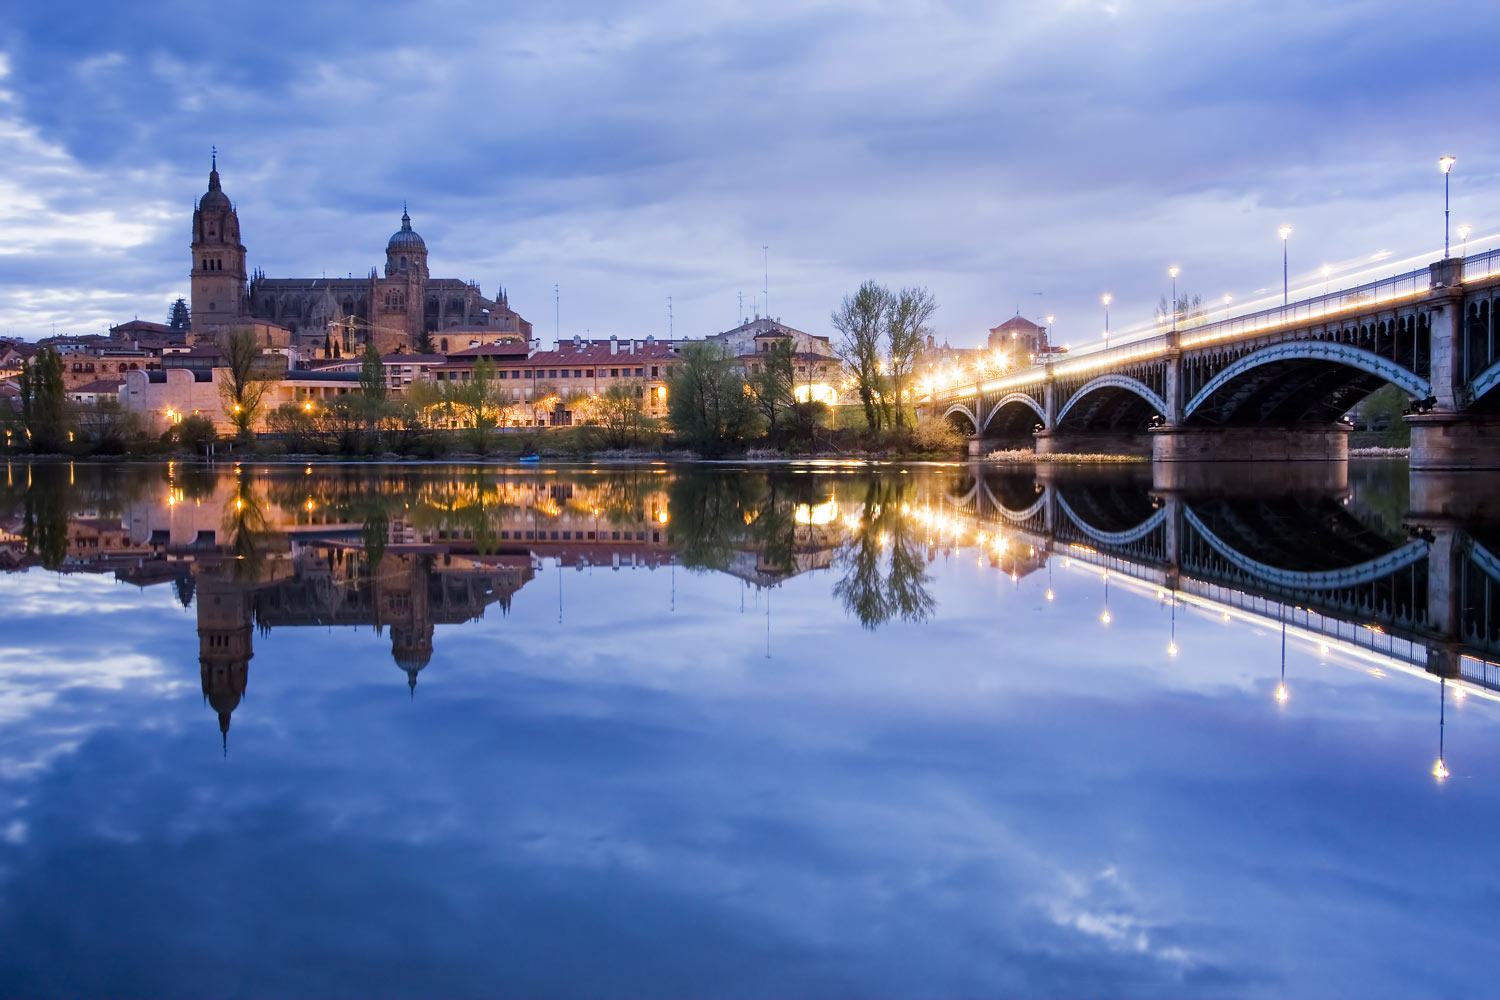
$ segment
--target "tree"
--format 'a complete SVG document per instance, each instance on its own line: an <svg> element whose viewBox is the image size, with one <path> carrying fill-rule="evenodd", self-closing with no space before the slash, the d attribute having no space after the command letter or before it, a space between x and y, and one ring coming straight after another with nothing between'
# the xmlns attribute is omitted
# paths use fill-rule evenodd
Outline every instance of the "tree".
<svg viewBox="0 0 1500 1000"><path fill-rule="evenodd" d="M176 427L177 440L197 453L205 452L210 444L216 441L217 435L212 419L200 414L191 414L180 421Z"/></svg>
<svg viewBox="0 0 1500 1000"><path fill-rule="evenodd" d="M94 451L103 454L119 454L123 452L128 441L138 436L142 427L138 415L127 410L115 399L106 399L94 404L80 404L72 408L72 419L82 440L90 444Z"/></svg>
<svg viewBox="0 0 1500 1000"><path fill-rule="evenodd" d="M498 393L493 383L494 365L480 357L468 381L447 382L444 394L445 400L457 414L462 424L470 430L469 437L476 450L482 454L487 452L492 442L492 433L497 426L501 403Z"/></svg>
<svg viewBox="0 0 1500 1000"><path fill-rule="evenodd" d="M748 384L757 409L766 422L768 433L773 442L778 438L780 419L796 402L794 393L795 383L793 341L788 337L773 342L767 351L757 354L755 363L760 367L751 377Z"/></svg>
<svg viewBox="0 0 1500 1000"><path fill-rule="evenodd" d="M719 456L730 446L741 441L754 424L756 415L743 378L732 357L718 345L705 342L692 342L683 345L670 378L668 398L668 419L671 427L688 445L704 455Z"/></svg>
<svg viewBox="0 0 1500 1000"><path fill-rule="evenodd" d="M905 427L907 422L906 396L930 329L927 324L938 306L931 292L924 287L908 287L889 297L885 323L887 344L889 351L889 385L892 391L896 427Z"/></svg>
<svg viewBox="0 0 1500 1000"><path fill-rule="evenodd" d="M834 311L831 318L832 325L842 336L837 352L848 373L854 379L869 429L878 429L883 423L885 390L882 372L882 335L885 331L886 314L891 305L891 293L874 281L865 281L853 296L845 296L840 308Z"/></svg>
<svg viewBox="0 0 1500 1000"><path fill-rule="evenodd" d="M430 330L424 328L419 336L415 346L415 353L430 355L437 353L432 338Z"/></svg>
<svg viewBox="0 0 1500 1000"><path fill-rule="evenodd" d="M387 397L388 389L385 370L381 355L375 344L372 342L367 344L361 356L360 383L363 395L372 403L384 403Z"/></svg>
<svg viewBox="0 0 1500 1000"><path fill-rule="evenodd" d="M221 337L219 346L225 371L219 386L224 408L240 437L247 438L267 396L280 380L279 356L264 354L253 330L247 327L233 327Z"/></svg>
<svg viewBox="0 0 1500 1000"><path fill-rule="evenodd" d="M595 418L600 428L605 446L614 449L623 449L638 445L645 423L645 419L640 401L631 387L616 384L610 387L595 405Z"/></svg>
<svg viewBox="0 0 1500 1000"><path fill-rule="evenodd" d="M1181 328L1200 325L1206 321L1205 311L1201 296L1196 294L1191 296L1184 295L1177 298L1177 314L1175 326ZM1158 302L1157 313L1160 322L1169 323L1171 317L1172 305L1164 295Z"/></svg>
<svg viewBox="0 0 1500 1000"><path fill-rule="evenodd" d="M22 369L18 381L22 420L32 451L53 452L61 450L67 438L67 401L61 357L52 346L42 348Z"/></svg>
<svg viewBox="0 0 1500 1000"><path fill-rule="evenodd" d="M308 441L317 430L316 421L308 405L289 402L268 413L267 424L270 431L283 437L287 444L288 450L294 453L304 451Z"/></svg>

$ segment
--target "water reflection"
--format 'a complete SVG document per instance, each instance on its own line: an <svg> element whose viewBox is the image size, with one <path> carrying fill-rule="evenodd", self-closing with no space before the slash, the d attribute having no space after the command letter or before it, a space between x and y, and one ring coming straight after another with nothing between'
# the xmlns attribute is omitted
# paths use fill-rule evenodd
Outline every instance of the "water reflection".
<svg viewBox="0 0 1500 1000"><path fill-rule="evenodd" d="M15 467L0 490L0 565L9 570L11 630L0 692L0 933L21 944L0 962L3 992L316 994L713 995L732 982L757 995L1285 995L1329 963L1364 995L1420 992L1426 981L1380 967L1389 952L1418 968L1437 945L1471 954L1496 885L1487 871L1453 876L1452 857L1477 855L1498 811L1487 761L1495 752L1495 517L1433 486L1354 471L1334 482L1155 481L1147 471L815 468ZM192 966L201 934L229 942L228 925L287 926L286 938L232 952L239 988ZM135 963L100 961L52 974L35 955L100 952L98 913ZM1457 960L1437 972L1436 992L1473 993L1478 982ZM389 920L392 959L369 958L370 923L344 912ZM72 664L48 629L74 632L96 674ZM579 948L612 956L606 973L556 959ZM136 968L127 984L88 979L94 969ZM333 954L325 968L305 955L311 939ZM158 899L173 912L137 920Z"/></svg>
<svg viewBox="0 0 1500 1000"><path fill-rule="evenodd" d="M760 590L813 570L832 572L831 594L861 627L926 622L937 610L929 564L963 550L1014 582L1045 570L1047 602L1055 599L1052 559L1099 574L1099 623L1110 625L1110 578L1171 595L1166 652L1177 655L1176 613L1179 602L1291 625L1326 651L1332 641L1496 691L1500 674L1488 661L1500 640L1500 566L1487 541L1500 536L1483 512L1465 521L1402 515L1404 481L1298 485L1274 490L1217 474L1203 487L1153 484L1144 470L986 471L949 468L891 474L855 469L674 471L659 467L522 472L490 468L169 466L112 468L47 465L9 467L0 500L6 532L0 543L5 568L110 573L137 586L172 585L184 606L196 606L203 689L224 734L246 688L255 630L310 626L369 626L390 637L391 656L412 690L433 654L434 628L479 619L493 603L501 609L545 567L674 568L729 574ZM1284 652L1276 700L1287 701Z"/></svg>

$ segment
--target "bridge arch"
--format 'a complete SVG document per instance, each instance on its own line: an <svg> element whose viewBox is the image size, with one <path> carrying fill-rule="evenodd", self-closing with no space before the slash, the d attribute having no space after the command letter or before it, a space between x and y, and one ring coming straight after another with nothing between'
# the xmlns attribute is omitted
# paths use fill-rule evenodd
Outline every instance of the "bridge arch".
<svg viewBox="0 0 1500 1000"><path fill-rule="evenodd" d="M1349 588L1378 580L1425 558L1430 547L1423 539L1413 539L1387 553L1354 565L1332 570L1294 570L1275 567L1239 552L1216 533L1190 508L1184 507L1184 520L1211 548L1233 566L1261 582L1295 591L1325 591Z"/></svg>
<svg viewBox="0 0 1500 1000"><path fill-rule="evenodd" d="M1058 499L1059 506L1068 517L1086 536L1103 545L1110 546L1122 546L1131 544L1145 538L1166 520L1168 513L1166 506L1158 507L1148 518L1131 528L1120 530L1107 530L1095 526L1078 513L1060 493Z"/></svg>
<svg viewBox="0 0 1500 1000"><path fill-rule="evenodd" d="M998 436L1031 436L1034 425L1039 422L1045 427L1047 423L1045 410L1036 400L1026 393L1014 392L1002 397L994 403L984 421L980 433L992 431ZM996 418L1001 415L1003 410L1005 415L996 424Z"/></svg>
<svg viewBox="0 0 1500 1000"><path fill-rule="evenodd" d="M1431 395L1431 382L1392 361L1350 344L1315 340L1274 344L1245 355L1215 374L1183 407L1183 422L1197 415L1205 422L1227 423L1249 410L1257 411L1257 418L1270 422L1291 423L1310 421L1332 422L1384 383L1395 384L1417 399Z"/></svg>
<svg viewBox="0 0 1500 1000"><path fill-rule="evenodd" d="M1119 374L1106 374L1089 381L1073 392L1058 413L1054 427L1059 430L1067 423L1078 426L1096 427L1101 425L1111 428L1145 425L1152 413L1164 416L1167 412L1166 402L1157 393L1144 383L1134 378Z"/></svg>
<svg viewBox="0 0 1500 1000"><path fill-rule="evenodd" d="M971 436L978 433L980 423L973 411L966 404L956 403L949 406L943 413L944 418L956 426L961 422L954 418L961 418L967 422L969 430L965 433Z"/></svg>

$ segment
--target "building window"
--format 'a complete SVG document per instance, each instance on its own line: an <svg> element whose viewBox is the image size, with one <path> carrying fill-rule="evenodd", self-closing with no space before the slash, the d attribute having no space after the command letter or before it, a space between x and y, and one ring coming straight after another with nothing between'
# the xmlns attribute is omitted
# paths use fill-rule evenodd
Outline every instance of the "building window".
<svg viewBox="0 0 1500 1000"><path fill-rule="evenodd" d="M557 378L558 374L557 370L548 370L548 378Z"/></svg>
<svg viewBox="0 0 1500 1000"><path fill-rule="evenodd" d="M658 377L659 373L658 366L651 366L650 374L652 378Z"/></svg>
<svg viewBox="0 0 1500 1000"><path fill-rule="evenodd" d="M526 370L523 376L527 379L534 379L534 372L531 370Z"/></svg>
<svg viewBox="0 0 1500 1000"><path fill-rule="evenodd" d="M561 371L560 377L565 379L569 377L569 372L566 368Z"/></svg>
<svg viewBox="0 0 1500 1000"><path fill-rule="evenodd" d="M399 260L399 268L403 271L408 269L408 258L405 256L401 256Z"/></svg>
<svg viewBox="0 0 1500 1000"><path fill-rule="evenodd" d="M634 375L637 377L643 377L644 373L644 369L639 367L634 370Z"/></svg>
<svg viewBox="0 0 1500 1000"><path fill-rule="evenodd" d="M610 371L610 376L615 378L619 377L619 369L613 367Z"/></svg>
<svg viewBox="0 0 1500 1000"><path fill-rule="evenodd" d="M576 378L583 377L583 370L574 370L572 375Z"/></svg>

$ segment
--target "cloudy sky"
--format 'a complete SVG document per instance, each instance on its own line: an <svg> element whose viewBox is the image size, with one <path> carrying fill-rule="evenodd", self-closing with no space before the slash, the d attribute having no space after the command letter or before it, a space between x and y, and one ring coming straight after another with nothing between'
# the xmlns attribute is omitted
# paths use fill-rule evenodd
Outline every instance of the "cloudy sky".
<svg viewBox="0 0 1500 1000"><path fill-rule="evenodd" d="M62 19L46 4L17 5L0 31L0 333L95 332L134 315L158 321L187 286L189 219L216 144L226 190L237 203L251 264L274 276L360 273L379 262L406 198L438 274L508 287L513 305L551 339L554 283L561 288L561 333L665 335L671 295L677 336L708 334L761 307L763 247L769 247L769 312L800 328L827 333L829 310L863 279L930 286L941 304L936 331L961 346L1013 313L1055 315L1059 341L1087 342L1101 329L1100 293L1113 292L1116 331L1150 317L1175 262L1184 292L1243 303L1280 289L1278 224L1292 224L1292 283L1317 291L1363 270L1429 260L1442 243L1440 153L1454 153L1453 223L1500 231L1489 197L1500 169L1500 143L1486 114L1500 86L1464 40L1496 37L1500 9L1445 0L1414 7L1373 0L1220 4L1139 0L887 3L869 0L600 3L228 4L165 2L87 5Z"/></svg>

